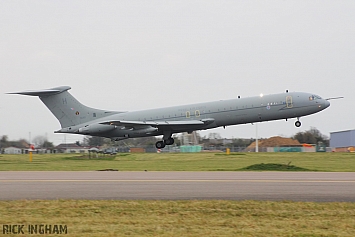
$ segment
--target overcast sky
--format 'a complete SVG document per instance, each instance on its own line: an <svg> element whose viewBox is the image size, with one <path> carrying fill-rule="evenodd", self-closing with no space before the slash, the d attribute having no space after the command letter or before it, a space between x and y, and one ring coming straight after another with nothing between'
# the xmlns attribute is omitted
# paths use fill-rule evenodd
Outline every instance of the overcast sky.
<svg viewBox="0 0 355 237"><path fill-rule="evenodd" d="M285 90L311 92L324 98L342 96L346 99L331 101L331 106L323 112L301 118L302 128L294 127L295 119L260 123L258 127L259 137L290 136L314 126L329 137L330 132L354 129L355 107L355 1L249 1L131 1L25 1L1 0L0 5L0 76L1 80L0 95L0 135L7 135L12 140L43 135L56 144L64 142L64 134L53 134L61 125L38 98L16 95L9 95L4 93L27 90L50 88L65 85L72 86L70 93L85 105L102 109L128 111L226 99L284 92ZM255 138L255 126L248 124L204 131L201 135L216 132L227 138ZM81 135L66 135L67 143L83 139Z"/></svg>

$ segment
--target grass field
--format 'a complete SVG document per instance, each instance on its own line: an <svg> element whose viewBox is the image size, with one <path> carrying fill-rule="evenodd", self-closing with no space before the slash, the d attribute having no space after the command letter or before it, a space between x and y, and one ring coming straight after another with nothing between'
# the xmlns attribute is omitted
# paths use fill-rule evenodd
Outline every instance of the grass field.
<svg viewBox="0 0 355 237"><path fill-rule="evenodd" d="M230 201L104 201L66 200L39 201L0 201L0 225L9 224L23 224L26 237L26 226L42 224L53 225L67 225L68 236L264 236L343 236L354 236L355 230L355 203L310 203L288 202ZM29 235L31 236L43 236L43 235Z"/></svg>
<svg viewBox="0 0 355 237"><path fill-rule="evenodd" d="M355 172L355 153L232 153L230 156L223 153L162 153L158 154L154 153L122 153L115 156L105 156L97 158L91 158L78 154L33 154L33 162L29 162L29 155L0 155L0 171L18 171L35 170L52 171L56 170L67 171L89 171L107 169L116 169L120 171L141 171L145 170L152 171L229 171L250 170L246 167L261 167L261 170L272 170L279 165L279 167L285 167L294 166L298 169L285 169L288 170L300 170L338 172L342 171Z"/></svg>

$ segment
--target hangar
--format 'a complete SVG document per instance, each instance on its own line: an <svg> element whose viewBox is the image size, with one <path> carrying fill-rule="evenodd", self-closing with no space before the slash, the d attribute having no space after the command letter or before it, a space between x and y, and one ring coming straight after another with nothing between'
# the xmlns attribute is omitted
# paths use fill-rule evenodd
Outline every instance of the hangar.
<svg viewBox="0 0 355 237"><path fill-rule="evenodd" d="M345 130L347 131L331 132L330 135L330 147L331 147L336 150L334 151L342 152L346 152L355 150L355 130Z"/></svg>

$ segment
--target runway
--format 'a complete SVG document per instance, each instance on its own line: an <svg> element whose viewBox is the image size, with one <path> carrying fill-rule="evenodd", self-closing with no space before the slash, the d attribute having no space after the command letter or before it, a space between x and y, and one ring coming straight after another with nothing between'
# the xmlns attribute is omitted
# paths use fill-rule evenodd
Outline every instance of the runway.
<svg viewBox="0 0 355 237"><path fill-rule="evenodd" d="M355 173L347 172L218 172L137 172L103 171L9 171L0 173L0 200L43 199L80 199L103 200L191 200L195 199L202 200L216 199L221 200L268 200L272 201L281 200L327 202L355 202Z"/></svg>

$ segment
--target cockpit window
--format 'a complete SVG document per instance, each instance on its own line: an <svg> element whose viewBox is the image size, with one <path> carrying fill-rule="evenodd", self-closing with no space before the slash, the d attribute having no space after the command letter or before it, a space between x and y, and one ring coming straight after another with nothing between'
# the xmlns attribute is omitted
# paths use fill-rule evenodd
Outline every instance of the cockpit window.
<svg viewBox="0 0 355 237"><path fill-rule="evenodd" d="M320 99L322 98L316 95L313 95L309 97L310 102L311 101Z"/></svg>

